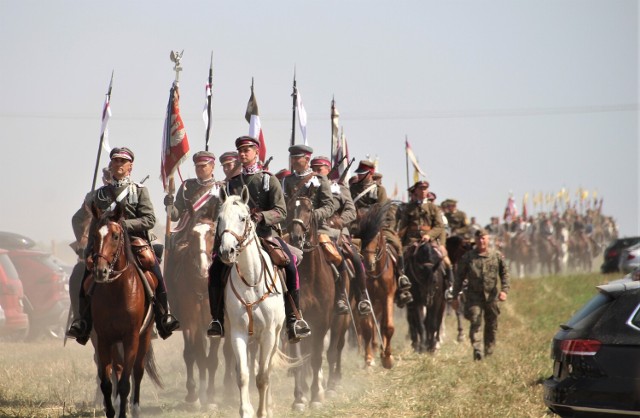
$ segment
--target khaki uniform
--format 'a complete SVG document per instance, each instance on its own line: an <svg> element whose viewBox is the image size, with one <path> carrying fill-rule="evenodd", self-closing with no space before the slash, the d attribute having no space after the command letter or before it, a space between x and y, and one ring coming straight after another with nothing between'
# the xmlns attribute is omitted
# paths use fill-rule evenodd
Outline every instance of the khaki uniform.
<svg viewBox="0 0 640 418"><path fill-rule="evenodd" d="M100 212L105 212L122 192L127 188L129 188L127 196L122 199L121 203L124 203L124 218L123 225L130 237L139 237L149 241L156 239L149 231L154 227L156 220L153 207L148 190L143 184L133 183L118 187L111 185L107 185L100 188L95 192L92 202ZM85 253L85 257L88 256L93 248L93 236L90 234L88 244ZM99 219L93 218L90 226L89 231L94 231Z"/></svg>
<svg viewBox="0 0 640 418"><path fill-rule="evenodd" d="M187 211L188 206L196 203L201 197L207 193L211 193L211 197L198 211L196 215L214 220L217 218L220 204L219 199L219 189L225 185L221 182L214 182L208 185L200 185L197 179L187 179L179 188L176 194L174 205L172 206L171 220L175 222L182 218Z"/></svg>
<svg viewBox="0 0 640 418"><path fill-rule="evenodd" d="M229 180L226 187L229 195L241 195L242 188L245 184L248 188L250 197L248 204L252 211L261 211L264 217L264 222L260 222L257 226L257 235L263 238L280 235L279 223L285 221L287 212L283 191L277 178L266 172L259 172L252 174L240 174Z"/></svg>
<svg viewBox="0 0 640 418"><path fill-rule="evenodd" d="M440 209L433 203L426 201L422 203L415 201L411 201L405 205L400 218L398 227L402 241L403 246L407 246L420 241L424 235L428 235L432 241L440 240L440 245L445 245L446 236L444 226L442 222L442 215Z"/></svg>
<svg viewBox="0 0 640 418"><path fill-rule="evenodd" d="M332 232L326 222L330 216L334 213L334 200L332 195L330 183L325 176L314 173L304 183L306 176L300 176L293 174L286 177L283 182L284 195L287 202L292 202L296 199L302 197L308 198L312 201L314 210L313 213L318 226L318 233L328 235Z"/></svg>
<svg viewBox="0 0 640 418"><path fill-rule="evenodd" d="M329 235L333 238L337 238L341 235L349 236L349 225L356 220L357 214L349 189L345 186L336 182L332 182L330 186L335 210L333 215L328 219L327 224L330 231Z"/></svg>
<svg viewBox="0 0 640 418"><path fill-rule="evenodd" d="M452 213L446 213L446 215L450 229L452 235L463 235L467 233L470 222L466 215L463 211L456 210L456 212Z"/></svg>
<svg viewBox="0 0 640 418"><path fill-rule="evenodd" d="M456 295L462 290L463 282L467 281L467 287L464 293L465 297L464 312L466 318L471 322L469 334L474 350L481 350L484 342L484 355L492 354L498 325L498 316L500 312L498 305L498 296L501 291L508 293L509 289L509 273L504 258L500 252L491 250L485 253L479 254L475 249L466 253L459 262L452 294ZM481 331L483 316L485 321L483 334ZM497 287L500 282L500 289Z"/></svg>

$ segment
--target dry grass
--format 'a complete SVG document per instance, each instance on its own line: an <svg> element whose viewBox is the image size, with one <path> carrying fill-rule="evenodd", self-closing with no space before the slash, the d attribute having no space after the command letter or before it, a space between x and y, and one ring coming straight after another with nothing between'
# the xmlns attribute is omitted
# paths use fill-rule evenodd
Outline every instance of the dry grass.
<svg viewBox="0 0 640 418"><path fill-rule="evenodd" d="M550 341L559 324L595 293L593 286L617 277L591 274L583 275L513 280L510 300L502 305L496 354L480 362L472 362L470 343L454 343L454 317L446 317L448 336L442 347L435 355L415 354L410 349L403 312L398 313L394 349L396 364L392 370L385 370L378 366L366 370L362 368L363 360L354 349L346 349L343 364L343 383L337 395L327 399L323 408L302 413L292 413L290 407L293 397L293 381L284 370L278 370L273 379L276 408L274 416L335 417L540 417L549 416L543 403L541 381L551 374ZM60 342L42 341L34 343L0 343L0 416L15 417L85 417L102 416L101 408L92 405L95 390L95 372L91 347L81 347L71 340L64 349ZM215 401L220 405L217 410L204 412L186 405L183 400L186 393L181 337L179 333L167 341L155 341L154 348L166 389L160 391L147 380L143 380L142 411L144 416L191 417L237 416L238 400L237 389L232 388L231 395L223 395L220 369Z"/></svg>

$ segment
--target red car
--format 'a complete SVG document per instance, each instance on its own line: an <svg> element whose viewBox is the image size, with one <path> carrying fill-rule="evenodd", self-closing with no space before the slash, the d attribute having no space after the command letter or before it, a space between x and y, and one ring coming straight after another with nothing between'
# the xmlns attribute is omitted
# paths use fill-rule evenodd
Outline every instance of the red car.
<svg viewBox="0 0 640 418"><path fill-rule="evenodd" d="M8 254L16 269L23 286L25 295L25 311L29 316L30 326L29 339L37 338L42 335L63 338L69 309L68 275L50 253L29 249L11 249Z"/></svg>
<svg viewBox="0 0 640 418"><path fill-rule="evenodd" d="M29 330L29 320L28 315L24 312L23 301L24 295L22 283L19 278L18 273L6 250L0 248L0 302L5 314L5 323L0 329L0 336L18 339L23 339L27 334Z"/></svg>

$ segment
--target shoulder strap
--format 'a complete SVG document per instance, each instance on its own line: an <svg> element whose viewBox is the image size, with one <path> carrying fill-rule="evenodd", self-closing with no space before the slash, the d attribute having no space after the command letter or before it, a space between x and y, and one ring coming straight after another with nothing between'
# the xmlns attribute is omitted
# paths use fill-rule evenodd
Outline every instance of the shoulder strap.
<svg viewBox="0 0 640 418"><path fill-rule="evenodd" d="M291 200L294 200L302 190L302 186L308 182L315 173L312 172L307 175L299 180L299 182L295 185L293 189L290 197L287 197Z"/></svg>
<svg viewBox="0 0 640 418"><path fill-rule="evenodd" d="M354 203L361 199L363 196L372 190L378 185L375 182L372 184L364 190L353 199Z"/></svg>

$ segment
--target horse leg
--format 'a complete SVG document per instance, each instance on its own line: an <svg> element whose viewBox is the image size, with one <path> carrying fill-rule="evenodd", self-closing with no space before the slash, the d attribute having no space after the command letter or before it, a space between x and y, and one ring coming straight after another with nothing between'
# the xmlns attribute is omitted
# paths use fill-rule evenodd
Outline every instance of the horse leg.
<svg viewBox="0 0 640 418"><path fill-rule="evenodd" d="M194 336L191 329L186 328L183 332L183 339L184 345L183 354L183 358L186 368L186 386L187 394L185 398L185 402L192 403L198 399L196 392L196 384L194 378L193 368L194 368L195 357Z"/></svg>
<svg viewBox="0 0 640 418"><path fill-rule="evenodd" d="M322 332L317 332L310 337L313 339L312 344L310 361L312 369L312 381L310 389L311 393L311 400L310 404L312 408L319 408L324 401L324 388L322 384L321 373L324 336Z"/></svg>
<svg viewBox="0 0 640 418"><path fill-rule="evenodd" d="M136 357L135 358L132 371L133 381L132 415L137 418L140 414L140 396L141 384L145 370L145 362L149 360L147 356L150 349L150 331L146 331L148 334L141 335ZM153 358L153 352L149 355Z"/></svg>
<svg viewBox="0 0 640 418"><path fill-rule="evenodd" d="M373 322L370 317L376 314L374 309L372 313L362 319L361 324L362 339L363 343L364 351L365 368L369 367L374 365L374 360L372 346L374 344L373 339Z"/></svg>
<svg viewBox="0 0 640 418"><path fill-rule="evenodd" d="M207 343L205 335L206 330L202 329L201 332L194 333L194 344L193 348L195 357L195 362L198 369L199 380L198 383L198 394L197 396L200 402L201 409L206 410L208 403L207 391L208 387L207 386L208 382L207 380L208 372L207 351L206 353Z"/></svg>
<svg viewBox="0 0 640 418"><path fill-rule="evenodd" d="M111 380L111 350L107 345L98 343L97 351L98 357L98 377L100 381L100 387L102 394L106 417L111 418L115 417L115 409L114 409L111 396L113 388Z"/></svg>
<svg viewBox="0 0 640 418"><path fill-rule="evenodd" d="M239 413L242 418L252 418L255 413L251 404L249 390L249 371L247 349L247 340L237 333L232 336L232 344L235 355L236 361L237 384L240 392L240 406Z"/></svg>
<svg viewBox="0 0 640 418"><path fill-rule="evenodd" d="M345 335L349 322L348 317L343 315L334 315L330 332L330 344L327 350L327 361L329 365L329 376L327 384L328 393L332 396L335 395L335 390L341 379L341 355L345 342Z"/></svg>
<svg viewBox="0 0 640 418"><path fill-rule="evenodd" d="M270 374L273 358L277 349L277 340L279 333L271 333L266 331L262 333L258 356L258 369L256 375L256 384L259 394L259 405L257 411L257 418L265 418L273 414L269 388L270 384Z"/></svg>
<svg viewBox="0 0 640 418"><path fill-rule="evenodd" d="M126 417L129 397L131 389L131 376L133 367L136 359L137 343L135 345L135 351L130 344L124 343L125 351L122 375L119 379L117 389L120 400L119 417L122 418ZM139 398L138 402L134 404L134 409L139 408Z"/></svg>
<svg viewBox="0 0 640 418"><path fill-rule="evenodd" d="M215 376L220 363L220 360L218 354L218 350L222 339L218 338L211 339L208 339L209 346L205 361L206 361L207 379L208 379L206 389L206 399L207 405L215 405L214 397L215 391ZM232 354L228 357L228 365L226 366L227 370L231 368L231 360ZM201 398L201 408L205 407ZM207 341L203 341L203 344L207 344ZM225 341L226 345L231 345ZM225 382L225 387L229 382ZM225 389L230 391L230 387Z"/></svg>
<svg viewBox="0 0 640 418"><path fill-rule="evenodd" d="M223 343L223 353L225 361L225 372L224 376L225 398L229 398L234 395L231 389L234 378L233 374L236 369L235 358L231 341L226 339ZM211 386L213 389L213 381L211 381Z"/></svg>
<svg viewBox="0 0 640 418"><path fill-rule="evenodd" d="M414 302L407 305L406 310L406 314L409 330L411 342L411 345L415 352L420 352L419 330L420 324L417 302L416 304L416 299L414 296Z"/></svg>
<svg viewBox="0 0 640 418"><path fill-rule="evenodd" d="M304 396L305 391L303 387L304 385L304 373L305 363L292 369L292 373L294 377L294 400L292 404L292 410L298 412L303 412L306 407L306 400ZM300 346L302 344L289 344L289 356L299 362L302 357Z"/></svg>
<svg viewBox="0 0 640 418"><path fill-rule="evenodd" d="M381 354L381 361L384 368L389 369L393 367L394 360L392 355L391 344L391 340L395 330L393 319L393 313L394 305L393 298L395 291L386 297L386 305L384 308L381 323L380 325L382 338L381 345L382 349ZM395 281L395 278L391 279Z"/></svg>

